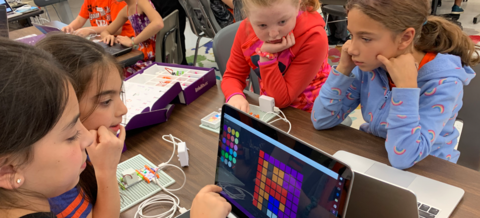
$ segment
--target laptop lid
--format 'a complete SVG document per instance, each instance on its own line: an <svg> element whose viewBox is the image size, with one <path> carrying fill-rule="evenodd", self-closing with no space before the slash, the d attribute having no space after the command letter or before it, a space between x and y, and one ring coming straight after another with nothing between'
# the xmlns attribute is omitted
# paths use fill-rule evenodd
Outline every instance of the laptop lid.
<svg viewBox="0 0 480 218"><path fill-rule="evenodd" d="M119 43L117 43L112 46L106 44L100 41L96 43L100 45L106 50L106 52L114 56L120 56L127 53L131 51L133 49L130 47L126 47L122 45Z"/></svg>
<svg viewBox="0 0 480 218"><path fill-rule="evenodd" d="M419 217L418 212L417 199L414 193L411 191L402 187L386 182L377 179L372 177L355 171L355 176L349 200L347 211L348 217L381 217L396 218Z"/></svg>
<svg viewBox="0 0 480 218"><path fill-rule="evenodd" d="M6 7L5 5L0 5L0 37L10 38L9 37L9 32L8 21ZM1 1L3 0L0 0Z"/></svg>
<svg viewBox="0 0 480 218"><path fill-rule="evenodd" d="M232 213L238 217L267 217L271 218L296 217L323 217L327 218L344 217L353 176L350 167L334 159L329 155L279 130L272 126L250 116L245 113L225 104L222 110L221 128L218 145L217 162L215 184L223 188L221 195L232 204Z"/></svg>
<svg viewBox="0 0 480 218"><path fill-rule="evenodd" d="M7 0L0 0L0 5L4 5L6 8L6 10L7 14L13 12L13 11L11 7L6 1Z"/></svg>

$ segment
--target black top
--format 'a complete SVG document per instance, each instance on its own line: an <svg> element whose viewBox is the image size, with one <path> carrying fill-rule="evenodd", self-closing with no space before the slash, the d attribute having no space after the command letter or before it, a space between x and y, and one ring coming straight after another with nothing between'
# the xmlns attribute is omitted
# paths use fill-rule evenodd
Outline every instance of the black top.
<svg viewBox="0 0 480 218"><path fill-rule="evenodd" d="M21 218L53 218L56 216L53 213L49 212L40 212L38 213L34 213L30 214L20 217Z"/></svg>

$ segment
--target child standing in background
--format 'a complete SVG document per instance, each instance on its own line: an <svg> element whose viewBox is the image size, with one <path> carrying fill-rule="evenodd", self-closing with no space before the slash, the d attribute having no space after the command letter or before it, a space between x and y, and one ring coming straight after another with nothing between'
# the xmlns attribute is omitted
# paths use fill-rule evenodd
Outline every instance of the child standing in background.
<svg viewBox="0 0 480 218"><path fill-rule="evenodd" d="M120 11L118 16L101 34L103 42L113 45L115 43L119 43L127 47L133 47L134 49L138 49L144 53L144 60L138 62L133 66L125 69L125 76L127 77L139 70L151 64L151 61L154 61L155 57L155 47L156 35L164 26L162 17L160 15L155 9L150 0L118 0L121 2L125 1L127 5ZM130 21L135 32L135 37L130 38L122 36L114 36L115 31L128 21Z"/></svg>
<svg viewBox="0 0 480 218"><path fill-rule="evenodd" d="M330 71L330 67L327 60L328 52L328 42L326 33L324 29L325 25L324 21L320 14L316 11L320 5L319 0L243 0L243 5L247 18L239 26L231 51L230 58L222 82L222 90L225 96L227 103L245 112L249 112L249 104L243 94L243 90L246 86L246 80L252 68L260 80L261 94L273 97L277 107L283 108L290 106L310 112L313 107L313 103L326 79Z"/></svg>
<svg viewBox="0 0 480 218"><path fill-rule="evenodd" d="M427 0L350 0L346 5L349 21L347 26L353 38L344 44L339 64L333 71L315 102L311 118L316 129L326 129L337 125L361 103L362 113L366 123L361 126L361 130L386 139L385 145L390 163L395 167L402 169L409 168L429 155L438 157L456 163L461 153L455 149L459 133L453 125L462 106L463 86L467 86L476 73L470 68L480 61L473 43L457 25L437 16L429 16L429 5Z"/></svg>
<svg viewBox="0 0 480 218"><path fill-rule="evenodd" d="M85 37L91 34L99 34L106 29L107 26L115 20L119 12L126 4L125 2L118 2L115 0L85 0L82 6L79 14L76 19L66 26L62 28L62 31L68 33L74 33L80 36ZM123 26L115 31L115 34L130 37L134 37L134 32L130 22L126 22ZM91 27L82 28L88 20L90 20Z"/></svg>

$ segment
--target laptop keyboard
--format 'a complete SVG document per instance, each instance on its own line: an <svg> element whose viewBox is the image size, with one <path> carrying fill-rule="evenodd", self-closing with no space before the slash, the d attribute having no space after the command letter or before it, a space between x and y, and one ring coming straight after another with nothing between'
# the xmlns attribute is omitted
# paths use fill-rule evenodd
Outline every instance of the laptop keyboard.
<svg viewBox="0 0 480 218"><path fill-rule="evenodd" d="M439 209L437 209L433 207L428 206L428 205L417 202L417 204L419 211L419 218L435 218L435 216L439 213Z"/></svg>

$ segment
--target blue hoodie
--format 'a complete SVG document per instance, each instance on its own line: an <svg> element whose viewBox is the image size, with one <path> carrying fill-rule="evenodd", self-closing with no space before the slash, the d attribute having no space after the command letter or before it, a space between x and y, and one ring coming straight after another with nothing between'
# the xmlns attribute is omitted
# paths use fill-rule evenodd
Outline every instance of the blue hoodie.
<svg viewBox="0 0 480 218"><path fill-rule="evenodd" d="M335 67L320 92L314 103L311 119L315 128L319 130L333 127L340 124L360 103L363 117L366 122L359 127L363 131L386 139L385 145L390 163L397 168L403 169L408 168L429 155L435 156L456 163L461 153L454 149L459 133L454 126L455 120L462 105L463 91L463 86L468 85L471 79L475 77L475 72L469 67L462 67L461 60L458 56L446 54L438 54L435 58L421 67L418 73L418 88L390 88L386 71L382 68L378 68L370 72L363 72L357 66L348 77L337 71Z"/></svg>

